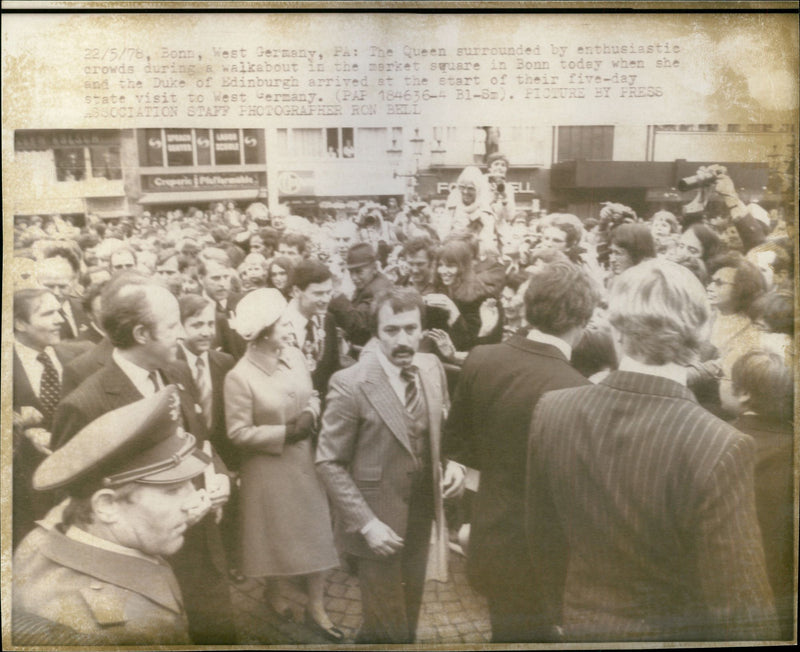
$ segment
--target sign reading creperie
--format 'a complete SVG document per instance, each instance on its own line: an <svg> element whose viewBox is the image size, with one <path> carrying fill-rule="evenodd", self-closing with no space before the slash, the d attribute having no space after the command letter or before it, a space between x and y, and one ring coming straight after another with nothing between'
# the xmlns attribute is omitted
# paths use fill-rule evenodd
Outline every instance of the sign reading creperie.
<svg viewBox="0 0 800 652"><path fill-rule="evenodd" d="M265 185L265 175L261 173L195 173L191 174L170 174L142 175L142 187L145 192L162 192L182 190L244 189L257 188Z"/></svg>

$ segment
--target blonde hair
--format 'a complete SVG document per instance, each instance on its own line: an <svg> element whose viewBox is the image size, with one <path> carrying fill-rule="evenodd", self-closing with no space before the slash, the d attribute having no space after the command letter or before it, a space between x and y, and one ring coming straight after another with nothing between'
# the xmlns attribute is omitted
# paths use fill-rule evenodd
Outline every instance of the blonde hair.
<svg viewBox="0 0 800 652"><path fill-rule="evenodd" d="M693 274L683 266L661 259L652 259L641 263L627 270L614 280L609 292L609 321L622 336L622 347L626 354L646 364L663 365L668 363L687 364L695 358L701 344L706 338L710 309L704 288Z"/></svg>

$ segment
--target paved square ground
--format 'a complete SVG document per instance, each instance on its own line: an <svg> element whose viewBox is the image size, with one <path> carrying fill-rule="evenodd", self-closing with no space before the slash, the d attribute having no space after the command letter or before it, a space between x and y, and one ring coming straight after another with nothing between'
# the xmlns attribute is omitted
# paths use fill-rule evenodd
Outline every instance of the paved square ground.
<svg viewBox="0 0 800 652"><path fill-rule="evenodd" d="M442 643L464 643L479 644L489 642L491 634L485 599L470 588L465 576L465 559L459 554L451 553L448 583L427 581L417 634L417 642L421 644ZM302 583L291 583L286 596L291 602L295 616L295 622L283 622L268 609L263 598L264 583L255 579L241 584L232 584L232 597L239 636L239 644L330 644L327 640L315 635L302 624L305 600ZM361 623L361 605L357 578L344 570L330 572L326 589L326 608L332 620L345 633L345 643L352 643Z"/></svg>

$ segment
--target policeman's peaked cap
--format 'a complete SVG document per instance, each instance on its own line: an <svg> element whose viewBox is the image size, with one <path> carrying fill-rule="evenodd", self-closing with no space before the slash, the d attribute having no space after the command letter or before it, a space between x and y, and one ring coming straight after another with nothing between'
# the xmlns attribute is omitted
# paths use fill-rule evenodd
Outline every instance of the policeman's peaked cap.
<svg viewBox="0 0 800 652"><path fill-rule="evenodd" d="M151 396L108 412L88 424L63 446L43 461L34 474L33 485L38 491L65 488L70 495L84 495L103 487L113 487L132 482L151 484L167 484L185 481L203 473L211 459L196 447L195 437L180 427L180 401L176 386L170 385Z"/></svg>

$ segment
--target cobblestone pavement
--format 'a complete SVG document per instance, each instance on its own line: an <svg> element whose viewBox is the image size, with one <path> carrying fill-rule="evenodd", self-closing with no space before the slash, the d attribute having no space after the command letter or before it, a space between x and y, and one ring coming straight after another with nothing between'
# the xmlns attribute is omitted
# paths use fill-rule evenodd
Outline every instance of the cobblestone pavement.
<svg viewBox="0 0 800 652"><path fill-rule="evenodd" d="M445 583L427 581L417 634L417 644L489 643L491 631L485 599L470 588L466 579L464 557L451 552L449 581ZM331 646L329 642L312 632L302 624L305 599L302 583L290 582L286 596L291 602L296 622L284 622L268 609L263 598L264 583L259 580L249 580L242 584L232 584L232 598L236 617L240 644L316 644ZM333 570L329 575L326 590L326 608L332 620L345 633L345 643L352 643L361 622L360 593L357 578L344 570Z"/></svg>

